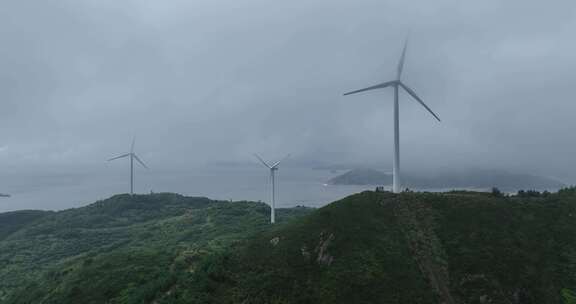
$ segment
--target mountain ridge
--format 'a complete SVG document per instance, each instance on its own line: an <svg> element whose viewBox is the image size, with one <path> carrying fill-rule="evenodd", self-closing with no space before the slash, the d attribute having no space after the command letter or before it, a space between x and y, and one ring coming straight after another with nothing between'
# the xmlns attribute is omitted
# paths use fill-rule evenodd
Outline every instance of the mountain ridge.
<svg viewBox="0 0 576 304"><path fill-rule="evenodd" d="M151 289L161 286L171 275L167 267L187 250L200 250L205 253L216 251L230 243L240 240L268 226L269 209L264 203L242 201L238 202L216 201L201 197L187 197L177 194L160 193L148 195L118 195L83 207L54 212L39 212L43 215L12 230L0 239L0 303L38 303L40 298L45 303L62 303L62 298L69 299L81 293L82 300L70 300L69 303L102 303L121 295L121 291L128 292L130 284L146 281ZM278 209L278 219L281 223L287 218L308 212L308 208ZM20 212L0 213L0 218L20 217Z"/></svg>
<svg viewBox="0 0 576 304"><path fill-rule="evenodd" d="M576 212L576 198L573 190L564 190L557 194L528 197L496 197L490 194L469 192L435 193L405 193L398 195L387 193L365 192L336 202L286 224L282 229L265 232L234 252L221 267L227 269L221 281L226 282L220 291L206 293L224 302L267 303L275 299L282 303L560 303L563 295L576 286L576 277L572 271L576 269L576 255L571 254L576 246L576 233L573 216Z"/></svg>
<svg viewBox="0 0 576 304"><path fill-rule="evenodd" d="M349 196L318 209L296 208L280 210L278 225L269 225L269 208L262 203L214 201L204 198L191 198L173 194L161 194L136 196L120 195L91 205L41 217L0 241L0 302L12 304L37 303L51 304L82 303L144 303L167 304L202 303L518 303L538 304L567 303L576 289L576 188L568 188L555 193L531 192L518 196L463 191L440 193L405 192L398 194L368 191ZM29 250L38 246L43 250L35 253Z"/></svg>

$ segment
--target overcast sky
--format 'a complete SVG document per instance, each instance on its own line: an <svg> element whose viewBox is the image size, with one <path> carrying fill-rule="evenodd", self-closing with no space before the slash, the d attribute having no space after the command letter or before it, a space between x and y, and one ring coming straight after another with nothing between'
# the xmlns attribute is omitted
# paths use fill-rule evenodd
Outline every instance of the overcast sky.
<svg viewBox="0 0 576 304"><path fill-rule="evenodd" d="M251 0L3 0L0 4L0 167L25 170L48 167L87 168L102 165L104 159L128 151L132 135L137 135L137 150L152 167L172 168L224 161L252 161L250 153L259 152L271 160L291 151L295 160L377 164L389 168L392 160L392 89L345 97L341 93L392 79L404 38L411 31L404 79L443 120L439 123L414 101L401 94L401 143L403 167L415 170L421 168L482 167L501 168L559 177L574 176L576 150L576 103L572 94L576 83L576 3L572 0L539 1L533 0L434 1L376 0L305 0L285 1Z"/></svg>

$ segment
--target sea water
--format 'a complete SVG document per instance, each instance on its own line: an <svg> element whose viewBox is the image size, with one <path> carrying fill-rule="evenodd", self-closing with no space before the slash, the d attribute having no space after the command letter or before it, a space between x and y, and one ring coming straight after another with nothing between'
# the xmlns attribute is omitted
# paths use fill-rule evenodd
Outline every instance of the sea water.
<svg viewBox="0 0 576 304"><path fill-rule="evenodd" d="M83 172L79 170L55 173L43 172L24 172L8 173L0 175L0 193L11 194L9 198L0 197L0 212L28 209L57 210L84 206L101 199L105 199L116 194L129 192L129 169L125 166L118 165L106 170ZM148 170L137 168L135 174L135 193L146 194L152 192L172 192L190 196L200 196L220 200L244 200L270 202L269 172L266 168L248 167L205 166L195 168L171 170ZM283 167L277 173L277 204L279 208L286 207L301 206L319 207L354 193L366 190L373 190L374 186L335 186L325 184L329 179L343 172L305 168L297 168Z"/></svg>

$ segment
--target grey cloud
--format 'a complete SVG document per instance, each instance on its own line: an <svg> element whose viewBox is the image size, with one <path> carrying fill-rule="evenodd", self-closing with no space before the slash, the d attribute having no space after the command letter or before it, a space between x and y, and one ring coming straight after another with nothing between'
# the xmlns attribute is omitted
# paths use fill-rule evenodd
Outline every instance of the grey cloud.
<svg viewBox="0 0 576 304"><path fill-rule="evenodd" d="M576 126L572 94L576 57L574 36L576 4L571 1L495 1L329 1L325 0L274 2L260 0L238 1L101 1L35 1L11 0L0 3L0 144L0 166L24 166L53 163L86 167L128 147L131 136L138 135L138 147L151 163L167 166L228 160L244 161L255 149L271 156L294 150L296 159L375 163L387 166L391 158L391 92L385 91L343 98L341 92L381 82L393 76L402 41L409 29L412 33L405 74L406 80L444 120L440 125L415 103L404 97L401 110L403 163L410 169L477 165L526 170L548 175L570 176L576 147L569 135Z"/></svg>

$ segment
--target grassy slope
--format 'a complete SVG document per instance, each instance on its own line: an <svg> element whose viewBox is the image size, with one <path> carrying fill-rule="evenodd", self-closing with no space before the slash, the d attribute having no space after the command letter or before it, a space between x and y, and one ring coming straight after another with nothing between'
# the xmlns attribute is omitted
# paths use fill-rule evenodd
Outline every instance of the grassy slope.
<svg viewBox="0 0 576 304"><path fill-rule="evenodd" d="M163 303L522 303L562 303L561 294L563 289L576 287L576 195L572 192L552 195L545 198L496 198L489 195L476 193L433 194L407 193L397 196L387 193L366 192L345 199L318 210L312 214L262 234L246 243L238 244L230 253L208 261L196 272L179 285ZM279 240L275 246L271 240Z"/></svg>
<svg viewBox="0 0 576 304"><path fill-rule="evenodd" d="M267 227L269 208L262 203L211 201L205 198L193 198L172 194L156 194L131 197L127 195L121 195L81 208L51 213L18 229L0 241L0 303L105 303L141 303L151 300L174 279L173 274L182 270L179 266L192 267L197 260ZM291 217L307 213L308 209L297 208L278 211L279 222Z"/></svg>
<svg viewBox="0 0 576 304"><path fill-rule="evenodd" d="M61 241L64 235L72 235L80 244L95 231L109 239L87 251L52 262L52 271L39 273L42 278L17 291L8 303L61 303L349 303L562 303L562 293L567 304L576 298L568 289L576 290L576 190L571 190L543 197L516 197L500 198L480 193L406 193L400 194L366 192L351 196L301 217L296 216L273 227L266 224L268 208L256 203L212 203L205 199L196 199L170 195L162 199L143 196L134 201L124 197L118 197L98 208L111 208L102 219L91 221L99 212L85 208L86 215L72 225L61 225L48 229L37 222L28 229L21 230L0 243L0 257L7 240L30 239L29 233L43 231L40 235ZM285 211L299 216L309 211L294 209ZM78 217L70 213L65 224ZM158 201L165 202L162 208L155 207ZM19 266L26 269L30 259Z"/></svg>
<svg viewBox="0 0 576 304"><path fill-rule="evenodd" d="M400 303L412 302L433 303L433 298L414 260L410 258L411 254L397 218L394 215L394 197L368 192L335 203L321 210L304 220L297 222L283 230L270 233L261 240L251 243L246 251L239 257L243 262L239 265L248 265L249 261L263 261L256 268L248 267L241 271L253 274L259 274L256 280L240 276L239 297L245 299L255 298L251 291L260 289L261 294L271 293L273 298L285 299L295 303L371 303L376 299L387 302L392 301ZM268 241L273 237L279 237L280 242L274 247ZM280 269L274 269L274 265L279 265ZM262 303L267 302L262 295ZM286 288L277 288L286 284Z"/></svg>
<svg viewBox="0 0 576 304"><path fill-rule="evenodd" d="M9 235L13 233L35 221L51 213L46 211L26 210L21 211L17 211L4 213L0 213L0 241Z"/></svg>

